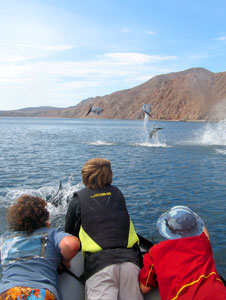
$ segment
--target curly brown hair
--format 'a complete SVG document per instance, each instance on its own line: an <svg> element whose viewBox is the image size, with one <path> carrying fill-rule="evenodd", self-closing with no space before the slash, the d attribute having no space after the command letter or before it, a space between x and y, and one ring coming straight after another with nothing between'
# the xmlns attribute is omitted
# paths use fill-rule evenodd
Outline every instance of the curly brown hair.
<svg viewBox="0 0 226 300"><path fill-rule="evenodd" d="M82 176L83 182L85 186L91 189L101 189L108 185L112 183L112 179L113 175L112 173L111 164L109 160L102 158L94 158L89 160L85 163L85 164L82 169Z"/></svg>
<svg viewBox="0 0 226 300"><path fill-rule="evenodd" d="M16 203L10 206L7 210L7 217L8 221L9 229L15 231L24 231L30 233L35 229L47 226L47 222L49 218L49 213L46 207L48 203L43 199L39 197L24 194L17 199Z"/></svg>

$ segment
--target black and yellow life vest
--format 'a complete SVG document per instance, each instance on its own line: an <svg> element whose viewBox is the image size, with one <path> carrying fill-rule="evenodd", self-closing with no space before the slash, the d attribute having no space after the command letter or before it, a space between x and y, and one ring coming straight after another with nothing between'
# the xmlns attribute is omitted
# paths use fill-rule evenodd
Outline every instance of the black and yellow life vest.
<svg viewBox="0 0 226 300"><path fill-rule="evenodd" d="M80 200L81 208L81 225L79 235L81 242L83 252L95 253L104 249L115 248L132 248L139 240L134 228L133 224L129 216L124 197L120 190L114 186L109 185L105 188L100 190L93 190L86 188L76 192L77 195Z"/></svg>

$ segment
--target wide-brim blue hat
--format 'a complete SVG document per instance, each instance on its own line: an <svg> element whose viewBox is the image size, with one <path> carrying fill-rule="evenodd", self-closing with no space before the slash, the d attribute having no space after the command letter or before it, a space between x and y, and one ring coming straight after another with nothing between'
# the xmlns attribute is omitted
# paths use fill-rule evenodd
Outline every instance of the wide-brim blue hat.
<svg viewBox="0 0 226 300"><path fill-rule="evenodd" d="M186 237L190 237L200 235L203 231L204 223L202 219L194 212L189 208L185 206L175 206L160 216L157 222L157 228L159 232L164 238L169 239L176 239Z"/></svg>

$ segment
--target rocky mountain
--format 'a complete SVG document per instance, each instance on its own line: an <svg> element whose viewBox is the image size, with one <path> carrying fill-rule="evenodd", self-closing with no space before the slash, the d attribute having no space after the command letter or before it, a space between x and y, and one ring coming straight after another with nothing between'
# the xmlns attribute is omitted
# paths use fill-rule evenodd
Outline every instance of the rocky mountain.
<svg viewBox="0 0 226 300"><path fill-rule="evenodd" d="M124 119L140 119L144 117L142 107L144 103L150 103L152 106L152 111L153 119L158 120L182 120L187 121L210 120L220 120L226 118L226 72L214 73L202 68L195 68L184 71L155 76L148 81L140 85L130 89L120 91L101 97L90 98L82 101L75 106L66 108L54 108L48 107L44 109L8 111L0 111L0 116L20 116L43 117L84 118ZM104 111L98 116L92 113L85 117L91 104L102 107Z"/></svg>

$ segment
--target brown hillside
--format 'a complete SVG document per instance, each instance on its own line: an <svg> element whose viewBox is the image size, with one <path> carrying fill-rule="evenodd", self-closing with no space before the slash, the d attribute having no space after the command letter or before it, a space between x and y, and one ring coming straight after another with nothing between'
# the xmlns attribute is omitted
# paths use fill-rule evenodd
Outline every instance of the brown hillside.
<svg viewBox="0 0 226 300"><path fill-rule="evenodd" d="M106 96L93 98L82 102L75 107L66 109L62 112L65 117L84 118L91 102L93 105L102 107L104 111L99 118L120 119L139 119L143 117L142 107L144 103L148 103L152 104L152 113L154 119L176 120L212 120L226 118L226 112L222 114L222 107L226 106L226 72L222 73L214 73L202 68L197 68L179 72L156 76L143 84L131 89L116 92ZM96 115L91 114L87 117L91 117L97 118Z"/></svg>
<svg viewBox="0 0 226 300"><path fill-rule="evenodd" d="M77 106L61 109L51 109L36 112L28 116L47 117L82 118L126 119L138 119L143 118L143 114L142 107L144 103L148 103L152 104L152 113L154 119L175 120L217 120L226 118L226 72L220 73L214 73L202 68L194 68L185 71L156 76L144 83L136 87L126 90L119 91L102 97L97 97L88 99L81 102ZM104 110L100 116L91 113L87 118L86 114L91 103L95 106L101 106ZM13 111L14 115L16 111Z"/></svg>

